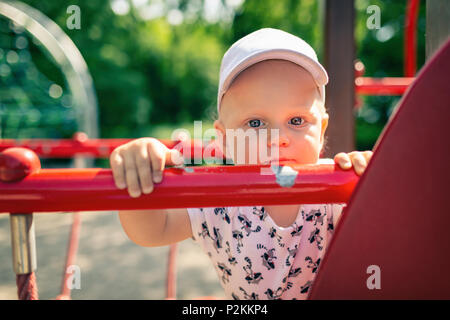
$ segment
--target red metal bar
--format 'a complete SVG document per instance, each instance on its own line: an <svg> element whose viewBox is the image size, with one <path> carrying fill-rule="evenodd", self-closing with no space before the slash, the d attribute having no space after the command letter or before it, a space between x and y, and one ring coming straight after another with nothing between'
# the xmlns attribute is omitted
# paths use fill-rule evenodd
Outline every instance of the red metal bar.
<svg viewBox="0 0 450 320"><path fill-rule="evenodd" d="M21 140L9 139L0 139L0 151L12 147L24 147L32 150L42 157L65 157L69 158L77 154L83 154L94 157L106 157L117 147L132 140L130 139L91 139L84 141L79 141L71 139L25 139Z"/></svg>
<svg viewBox="0 0 450 320"><path fill-rule="evenodd" d="M75 264L76 256L78 250L79 238L81 226L81 216L79 212L76 212L72 215L73 219L67 252L66 262L63 274L63 277L61 285L61 291L60 295L55 299L60 300L69 300L71 297L71 290L67 283L71 275L71 273L66 272L70 266Z"/></svg>
<svg viewBox="0 0 450 320"><path fill-rule="evenodd" d="M0 139L0 152L8 148L15 147L23 147L32 150L43 158L70 158L76 155L83 155L91 157L102 158L108 157L113 150L119 146L135 139L88 139L84 140L66 139L61 139L57 140L51 139L26 139L22 140L8 139ZM200 140L193 140L187 143L183 142L191 148L191 158L202 156L207 148L208 143ZM169 148L173 148L182 142L174 141L167 139L161 139L160 141ZM211 156L215 157L215 149L212 149Z"/></svg>
<svg viewBox="0 0 450 320"><path fill-rule="evenodd" d="M407 13L405 17L404 42L404 73L406 77L414 77L416 72L417 64L417 26L417 22L419 10L420 0L408 0L407 9Z"/></svg>
<svg viewBox="0 0 450 320"><path fill-rule="evenodd" d="M290 165L298 172L291 187L281 187L274 175L261 174L261 169L271 170L269 165L224 166L214 166L178 168L167 168L164 172L163 183L157 184L152 194L144 194L138 198L131 198L125 190L120 190L115 187L111 170L95 168L87 169L42 169L17 182L0 182L0 212L30 212L126 210L225 206L293 204L300 203L342 203L347 201L359 178L352 170L342 171L336 165Z"/></svg>
<svg viewBox="0 0 450 320"><path fill-rule="evenodd" d="M414 77L388 77L382 78L360 77L355 78L355 85L356 93L362 95L403 95L410 85L415 79Z"/></svg>
<svg viewBox="0 0 450 320"><path fill-rule="evenodd" d="M166 300L175 300L176 298L176 259L177 247L177 243L176 243L169 245L169 250L167 267L166 290Z"/></svg>

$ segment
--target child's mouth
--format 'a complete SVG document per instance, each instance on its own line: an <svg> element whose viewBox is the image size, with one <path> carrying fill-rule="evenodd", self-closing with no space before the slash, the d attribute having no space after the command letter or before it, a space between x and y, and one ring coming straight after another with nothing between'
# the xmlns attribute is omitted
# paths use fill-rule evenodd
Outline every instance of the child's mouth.
<svg viewBox="0 0 450 320"><path fill-rule="evenodd" d="M293 162L296 163L297 161L297 160L290 158L279 158L275 159L271 159L267 161L266 161L262 164L266 164L281 163Z"/></svg>

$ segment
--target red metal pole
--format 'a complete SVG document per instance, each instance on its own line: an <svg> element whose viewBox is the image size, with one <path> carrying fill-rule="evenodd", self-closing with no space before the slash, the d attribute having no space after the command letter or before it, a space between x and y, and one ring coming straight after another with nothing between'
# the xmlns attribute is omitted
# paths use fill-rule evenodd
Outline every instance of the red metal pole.
<svg viewBox="0 0 450 320"><path fill-rule="evenodd" d="M76 212L72 214L73 219L67 252L66 262L62 281L61 286L61 293L57 296L56 300L67 300L71 299L71 290L67 283L71 275L68 271L68 268L75 263L77 251L78 251L79 238L81 226L81 216L79 212Z"/></svg>
<svg viewBox="0 0 450 320"><path fill-rule="evenodd" d="M416 38L417 31L417 22L420 3L420 0L408 0L407 9L407 13L405 17L404 46L404 73L406 77L414 77L416 72L417 64L417 52L417 36Z"/></svg>
<svg viewBox="0 0 450 320"><path fill-rule="evenodd" d="M169 250L167 267L166 290L166 300L175 300L176 298L176 259L177 247L177 243L176 243L169 245Z"/></svg>
<svg viewBox="0 0 450 320"><path fill-rule="evenodd" d="M292 169L271 174L262 174L262 171L273 173L269 165L223 166L212 166L177 168L167 168L164 172L164 179L151 194L142 196L136 199L129 196L126 190L116 189L111 170L95 168L87 169L40 169L39 159L32 151L21 148L12 148L0 153L0 182L0 208L0 212L20 213L25 212L34 212L106 210L147 209L250 205L257 203L264 205L333 202L346 202L358 179L353 170L343 171L332 165L312 165L304 166L291 164ZM293 186L286 187L286 183Z"/></svg>
<svg viewBox="0 0 450 320"><path fill-rule="evenodd" d="M30 212L127 210L219 206L237 206L257 204L268 205L304 203L343 202L347 201L358 179L353 170L343 171L333 165L291 166L298 172L292 187L282 187L276 180L276 175L262 175L260 171L263 167L270 171L270 166L247 165L249 166L228 166L206 167L168 168L164 171L163 183L157 184L153 193L132 199L126 191L117 189L114 183L111 170L95 168L87 169L41 169L38 173L32 174L20 181L12 183L0 182L0 212Z"/></svg>
<svg viewBox="0 0 450 320"><path fill-rule="evenodd" d="M415 79L414 77L388 77L382 78L360 77L355 78L355 89L357 94L364 95L403 95L404 93Z"/></svg>
<svg viewBox="0 0 450 320"><path fill-rule="evenodd" d="M84 140L66 139L61 139L57 140L51 139L27 139L23 140L5 139L0 139L0 152L8 148L15 147L22 147L32 150L41 157L46 158L71 158L75 155L82 155L91 157L102 158L108 157L113 150L119 146L135 139L88 139ZM190 153L192 159L196 155L203 155L209 143L198 140L192 140L188 142L173 141L168 139L161 139L160 141L169 148L173 148L181 143L191 148ZM211 154L213 158L217 150L213 148ZM217 157L223 157L223 154L218 154Z"/></svg>

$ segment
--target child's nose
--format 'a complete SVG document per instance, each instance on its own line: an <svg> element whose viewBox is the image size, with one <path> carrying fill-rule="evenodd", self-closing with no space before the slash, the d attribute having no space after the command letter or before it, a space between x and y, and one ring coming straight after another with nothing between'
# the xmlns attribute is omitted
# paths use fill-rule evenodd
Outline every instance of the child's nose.
<svg viewBox="0 0 450 320"><path fill-rule="evenodd" d="M272 147L273 145L277 145L280 147L285 147L289 146L290 141L288 135L287 135L285 130L281 129L277 129L274 131L272 131L268 140L268 147Z"/></svg>

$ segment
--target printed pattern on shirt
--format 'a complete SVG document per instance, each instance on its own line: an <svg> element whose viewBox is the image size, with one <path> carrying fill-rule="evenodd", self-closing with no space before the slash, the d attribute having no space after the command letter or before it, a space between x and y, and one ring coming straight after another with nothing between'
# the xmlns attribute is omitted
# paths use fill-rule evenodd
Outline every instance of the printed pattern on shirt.
<svg viewBox="0 0 450 320"><path fill-rule="evenodd" d="M263 206L212 208L188 208L188 212L191 223L193 238L211 259L227 297L231 299L306 299L318 270L326 248L334 231L333 217L340 216L344 204L317 204L315 205L301 205L295 221L291 226L284 228L277 226Z"/></svg>

